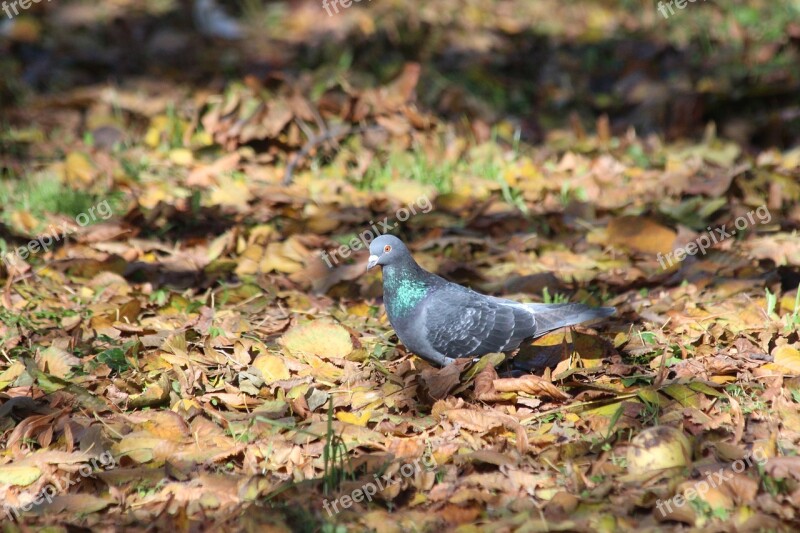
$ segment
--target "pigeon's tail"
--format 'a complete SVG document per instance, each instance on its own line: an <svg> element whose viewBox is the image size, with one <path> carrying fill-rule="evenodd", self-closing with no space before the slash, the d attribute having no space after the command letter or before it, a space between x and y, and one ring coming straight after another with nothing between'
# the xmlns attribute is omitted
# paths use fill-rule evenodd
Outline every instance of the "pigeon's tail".
<svg viewBox="0 0 800 533"><path fill-rule="evenodd" d="M526 304L527 308L533 311L535 317L537 337L559 328L578 324L592 320L603 318L613 315L617 310L613 307L604 307L596 308L581 304L571 303L565 304Z"/></svg>

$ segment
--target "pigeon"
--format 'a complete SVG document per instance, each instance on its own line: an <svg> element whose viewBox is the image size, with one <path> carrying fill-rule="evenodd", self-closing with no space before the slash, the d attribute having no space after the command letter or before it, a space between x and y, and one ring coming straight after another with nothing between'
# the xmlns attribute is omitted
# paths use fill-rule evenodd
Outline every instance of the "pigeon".
<svg viewBox="0 0 800 533"><path fill-rule="evenodd" d="M370 244L367 271L377 266L382 266L384 302L388 318L399 339L409 350L432 364L443 366L449 365L459 358L477 358L485 354L502 352L507 354L518 349L523 341L541 336L556 329L610 316L616 312L614 307L595 308L576 303L552 304L520 303L512 300L484 295L449 281L425 270L416 263L405 244L397 237L388 234L377 237Z"/></svg>

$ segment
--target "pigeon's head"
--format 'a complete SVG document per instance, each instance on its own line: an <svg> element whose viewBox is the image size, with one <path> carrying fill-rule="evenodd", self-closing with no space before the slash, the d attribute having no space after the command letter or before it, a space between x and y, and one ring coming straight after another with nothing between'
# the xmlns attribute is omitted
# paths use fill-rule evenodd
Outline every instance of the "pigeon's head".
<svg viewBox="0 0 800 533"><path fill-rule="evenodd" d="M369 250L370 254L367 266L367 270L369 270L377 265L386 266L400 262L409 256L409 251L401 240L392 235L383 235L376 238L370 243Z"/></svg>

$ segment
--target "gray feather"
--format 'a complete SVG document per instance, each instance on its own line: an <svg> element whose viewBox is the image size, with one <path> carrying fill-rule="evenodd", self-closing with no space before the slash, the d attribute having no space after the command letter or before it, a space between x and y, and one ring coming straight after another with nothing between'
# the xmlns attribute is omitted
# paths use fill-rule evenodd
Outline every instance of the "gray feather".
<svg viewBox="0 0 800 533"><path fill-rule="evenodd" d="M533 310L536 322L536 335L537 337L559 328L570 326L610 316L614 314L616 310L612 307L606 307L594 308L582 304L572 303L564 304L528 304L525 306Z"/></svg>

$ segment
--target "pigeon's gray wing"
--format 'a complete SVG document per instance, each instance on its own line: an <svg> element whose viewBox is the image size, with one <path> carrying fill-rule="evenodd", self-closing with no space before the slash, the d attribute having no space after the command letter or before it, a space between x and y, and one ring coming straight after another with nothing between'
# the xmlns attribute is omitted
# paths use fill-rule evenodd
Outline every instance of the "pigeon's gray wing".
<svg viewBox="0 0 800 533"><path fill-rule="evenodd" d="M452 358L468 357L496 352L501 352L516 349L525 338L533 336L536 330L533 314L522 306L505 304L502 300L487 297L469 290L443 290L425 301L425 335L429 344L440 353Z"/></svg>

